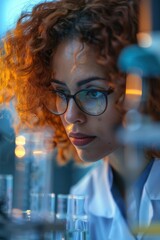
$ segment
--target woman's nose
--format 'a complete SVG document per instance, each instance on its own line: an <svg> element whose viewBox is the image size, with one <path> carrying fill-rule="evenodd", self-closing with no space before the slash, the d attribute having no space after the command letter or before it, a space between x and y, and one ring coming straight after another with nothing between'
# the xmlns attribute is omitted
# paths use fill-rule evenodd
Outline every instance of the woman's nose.
<svg viewBox="0 0 160 240"><path fill-rule="evenodd" d="M86 114L81 111L74 100L75 99L70 99L68 103L68 107L65 113L64 114L64 118L67 123L72 123L72 124L77 122L81 123L85 122L86 118Z"/></svg>

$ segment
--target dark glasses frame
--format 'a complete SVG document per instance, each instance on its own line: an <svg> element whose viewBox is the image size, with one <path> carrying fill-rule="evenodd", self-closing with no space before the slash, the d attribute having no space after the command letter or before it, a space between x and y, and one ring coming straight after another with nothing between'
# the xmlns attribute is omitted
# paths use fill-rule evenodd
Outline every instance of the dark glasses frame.
<svg viewBox="0 0 160 240"><path fill-rule="evenodd" d="M75 102L78 108L83 112L89 115L94 116L98 116L104 113L107 108L108 102L108 95L109 95L114 92L114 89L111 87L110 86L107 90L91 89L84 89L80 90L74 94L73 95L64 93L63 91L57 90L49 90L49 92L55 93L59 93L61 94L65 97L66 101L66 108L63 113L55 113L49 109L46 105L47 104L44 104L45 106L51 113L59 116L64 114L67 110L68 109L68 105L69 101L71 98L74 99ZM95 91L99 92L103 94L104 94L106 101L106 106L105 108L101 113L97 114L93 114L89 113L82 108L78 102L76 98L77 95L81 92L93 92Z"/></svg>

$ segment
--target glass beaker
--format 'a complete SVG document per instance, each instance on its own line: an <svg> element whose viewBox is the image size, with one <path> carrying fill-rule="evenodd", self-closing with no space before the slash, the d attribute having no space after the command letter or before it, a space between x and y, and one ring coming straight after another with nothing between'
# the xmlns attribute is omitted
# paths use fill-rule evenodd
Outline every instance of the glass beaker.
<svg viewBox="0 0 160 240"><path fill-rule="evenodd" d="M88 207L87 201L87 197L83 195L70 195L68 199L68 204L67 223L67 240L89 240L89 221L87 211L88 213L87 205Z"/></svg>
<svg viewBox="0 0 160 240"><path fill-rule="evenodd" d="M33 220L40 219L38 220L44 219L48 221L54 221L55 215L55 194L53 193L46 194L44 193L33 193L33 191L30 195L30 202L31 218L33 218Z"/></svg>
<svg viewBox="0 0 160 240"><path fill-rule="evenodd" d="M66 227L67 221L67 215L68 199L68 195L64 194L58 194L57 197L57 207L56 220L57 222L65 225ZM58 232L57 231L56 236L55 240L67 240L66 231L62 232Z"/></svg>

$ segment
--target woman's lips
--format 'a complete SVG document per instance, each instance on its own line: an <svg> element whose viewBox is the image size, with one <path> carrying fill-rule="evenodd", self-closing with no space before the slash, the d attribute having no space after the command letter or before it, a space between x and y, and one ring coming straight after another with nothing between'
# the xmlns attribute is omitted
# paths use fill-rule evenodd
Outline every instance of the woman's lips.
<svg viewBox="0 0 160 240"><path fill-rule="evenodd" d="M84 146L92 142L95 138L95 136L88 136L84 134L78 133L70 133L69 136L70 139L73 144L73 145L78 146Z"/></svg>

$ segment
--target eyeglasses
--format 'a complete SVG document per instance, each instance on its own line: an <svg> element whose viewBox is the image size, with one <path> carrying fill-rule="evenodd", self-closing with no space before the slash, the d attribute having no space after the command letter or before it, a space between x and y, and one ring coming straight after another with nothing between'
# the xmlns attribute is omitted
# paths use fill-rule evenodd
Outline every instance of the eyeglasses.
<svg viewBox="0 0 160 240"><path fill-rule="evenodd" d="M64 114L67 110L69 101L72 97L79 108L80 110L89 115L93 116L97 116L102 114L106 110L108 102L108 100L107 96L113 92L113 88L110 87L108 90L87 89L84 89L77 92L73 95L67 94L62 91L56 90L52 90L48 91L47 95L46 95L44 104L48 110L52 113L56 115L60 115Z"/></svg>

